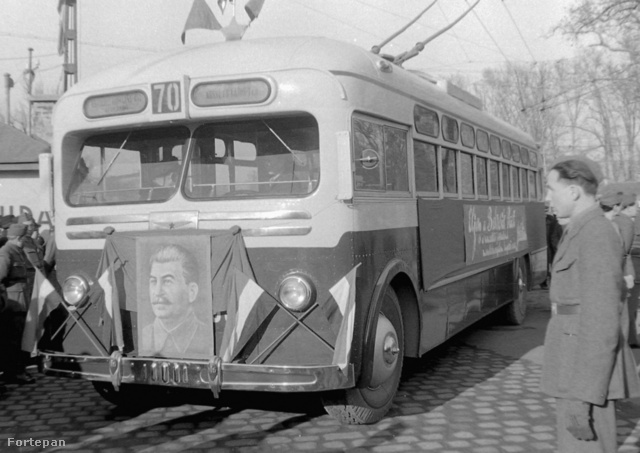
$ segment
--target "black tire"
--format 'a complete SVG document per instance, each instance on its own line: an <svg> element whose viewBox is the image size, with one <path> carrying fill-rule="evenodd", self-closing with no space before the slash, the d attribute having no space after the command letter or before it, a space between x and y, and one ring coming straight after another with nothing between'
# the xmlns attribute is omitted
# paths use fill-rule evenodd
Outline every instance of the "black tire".
<svg viewBox="0 0 640 453"><path fill-rule="evenodd" d="M166 398L159 398L161 390L141 385L122 384L117 392L110 382L96 381L92 381L95 390L102 398L114 405L124 408L140 408L153 407L160 404L166 403Z"/></svg>
<svg viewBox="0 0 640 453"><path fill-rule="evenodd" d="M402 371L404 351L404 333L401 312L396 292L389 286L385 293L376 329L379 340L366 346L364 357L368 357L370 352L380 352L373 355L374 359L373 370L378 364L385 372L376 376L374 371L370 376L363 374L355 388L327 393L322 396L322 403L328 414L344 424L372 424L383 418L390 408L397 391ZM387 353L383 354L383 346L386 342ZM379 351L375 351L377 343Z"/></svg>
<svg viewBox="0 0 640 453"><path fill-rule="evenodd" d="M514 300L505 307L504 314L505 322L510 325L522 325L526 319L527 305L528 283L526 268L524 261L520 260L517 269L516 280L514 292Z"/></svg>

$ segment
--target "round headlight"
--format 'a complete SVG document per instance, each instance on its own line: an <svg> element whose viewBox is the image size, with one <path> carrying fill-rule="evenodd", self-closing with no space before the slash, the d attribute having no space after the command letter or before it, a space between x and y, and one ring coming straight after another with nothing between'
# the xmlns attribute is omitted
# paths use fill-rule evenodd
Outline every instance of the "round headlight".
<svg viewBox="0 0 640 453"><path fill-rule="evenodd" d="M74 307L79 306L85 299L89 289L89 285L86 279L78 275L74 275L67 278L64 282L62 288L63 297L66 303Z"/></svg>
<svg viewBox="0 0 640 453"><path fill-rule="evenodd" d="M302 311L306 309L312 301L314 291L311 282L305 277L298 275L293 275L285 278L280 285L278 295L281 302L288 308L294 311Z"/></svg>

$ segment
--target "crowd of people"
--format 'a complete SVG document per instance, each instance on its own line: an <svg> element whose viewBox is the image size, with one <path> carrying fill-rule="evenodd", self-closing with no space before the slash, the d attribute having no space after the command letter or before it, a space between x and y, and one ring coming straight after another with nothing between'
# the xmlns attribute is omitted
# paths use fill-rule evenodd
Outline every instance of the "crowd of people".
<svg viewBox="0 0 640 453"><path fill-rule="evenodd" d="M34 383L35 379L26 369L29 359L29 354L21 350L22 335L35 279L36 269L48 277L54 278L55 258L55 243L52 230L48 230L40 234L40 226L29 213L18 216L10 215L0 217L0 342L3 351L0 363L2 374L0 378L0 394L6 392L6 383L13 383L21 385Z"/></svg>
<svg viewBox="0 0 640 453"><path fill-rule="evenodd" d="M638 347L636 320L640 290L640 221L637 217L638 199L637 194L619 190L613 186L598 187L603 179L601 170L596 163L583 157L571 156L554 163L547 176L547 200L550 210L547 214L547 234L551 264L547 280L552 314L545 337L542 385L543 392L556 398L558 452L617 452L615 401L640 396L640 381L631 347Z"/></svg>

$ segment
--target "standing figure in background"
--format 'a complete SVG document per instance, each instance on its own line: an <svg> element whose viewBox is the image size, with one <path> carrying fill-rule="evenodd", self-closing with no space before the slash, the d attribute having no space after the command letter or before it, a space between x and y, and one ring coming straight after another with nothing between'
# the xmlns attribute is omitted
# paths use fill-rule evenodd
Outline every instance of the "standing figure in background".
<svg viewBox="0 0 640 453"><path fill-rule="evenodd" d="M540 286L544 289L549 287L551 266L556 253L558 244L562 235L563 230L562 227L558 221L557 217L548 204L545 208L546 233L547 251L547 277L543 283Z"/></svg>
<svg viewBox="0 0 640 453"><path fill-rule="evenodd" d="M625 263L626 269L630 269L627 274L633 273L633 279L631 282L627 281L628 293L627 303L629 316L628 341L631 347L636 348L640 347L638 339L637 318L637 313L639 306L640 288L637 288L640 284L640 262L636 263L633 254L634 243L637 241L636 237L637 195L634 193L623 193L621 203L621 210L619 216L625 222L628 232L625 233L627 237L628 247L625 243L625 253L626 251Z"/></svg>
<svg viewBox="0 0 640 453"><path fill-rule="evenodd" d="M0 343L3 347L4 353L1 362L4 367L4 382L23 384L31 383L36 380L26 372L27 353L21 351L21 343L31 291L28 281L28 270L29 262L23 250L23 242L27 234L27 226L22 224L12 224L7 231L8 242L0 249L0 283L6 290L6 303L0 314Z"/></svg>
<svg viewBox="0 0 640 453"><path fill-rule="evenodd" d="M615 400L640 396L640 383L635 367L635 360L623 333L622 320L626 291L622 275L621 257L622 249L620 237L605 216L595 197L602 173L597 164L589 159L575 156L564 159L553 166L547 177L547 198L559 219L568 220L553 263L550 290L552 313L545 336L543 370L541 385L542 391L556 399L558 452L598 452L607 453L617 451Z"/></svg>

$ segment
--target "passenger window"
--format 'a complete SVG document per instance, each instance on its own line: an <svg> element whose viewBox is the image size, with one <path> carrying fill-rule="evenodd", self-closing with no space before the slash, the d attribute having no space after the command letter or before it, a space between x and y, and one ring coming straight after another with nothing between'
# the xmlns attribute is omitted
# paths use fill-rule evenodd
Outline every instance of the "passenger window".
<svg viewBox="0 0 640 453"><path fill-rule="evenodd" d="M501 157L501 152L500 139L496 136L491 134L490 138L490 142L491 154L497 157Z"/></svg>
<svg viewBox="0 0 640 453"><path fill-rule="evenodd" d="M501 164L502 172L502 180L503 198L507 199L511 198L510 181L510 166L506 164Z"/></svg>
<svg viewBox="0 0 640 453"><path fill-rule="evenodd" d="M419 133L438 138L439 133L439 122L438 115L435 111L416 105L414 109L414 123L416 129Z"/></svg>
<svg viewBox="0 0 640 453"><path fill-rule="evenodd" d="M489 142L489 136L487 132L479 129L477 132L477 147L479 151L486 152L484 153L489 152L490 147Z"/></svg>
<svg viewBox="0 0 640 453"><path fill-rule="evenodd" d="M489 175L491 192L490 194L491 198L500 198L501 195L500 190L500 182L499 163L494 160L489 160Z"/></svg>
<svg viewBox="0 0 640 453"><path fill-rule="evenodd" d="M437 149L434 145L418 141L414 141L416 189L419 192L438 192L437 154Z"/></svg>
<svg viewBox="0 0 640 453"><path fill-rule="evenodd" d="M488 186L487 163L487 158L476 157L476 171L477 187L478 195L484 196L488 196Z"/></svg>
<svg viewBox="0 0 640 453"><path fill-rule="evenodd" d="M473 197L475 194L474 188L473 167L473 155L465 153L460 153L461 179L461 185L462 195L466 197Z"/></svg>
<svg viewBox="0 0 640 453"><path fill-rule="evenodd" d="M537 198L536 184L535 173L531 171L527 171L528 175L529 193L531 199L536 200Z"/></svg>
<svg viewBox="0 0 640 453"><path fill-rule="evenodd" d="M442 120L442 126L443 138L447 141L454 143L458 142L459 131L458 126L458 122L453 118L443 115Z"/></svg>
<svg viewBox="0 0 640 453"><path fill-rule="evenodd" d="M520 178L521 192L522 197L524 200L528 200L529 196L528 189L527 172L524 168L519 170L520 174Z"/></svg>
<svg viewBox="0 0 640 453"><path fill-rule="evenodd" d="M457 183L456 151L452 149L444 148L442 154L443 182L443 187L444 193L451 194L457 194L458 190Z"/></svg>
<svg viewBox="0 0 640 453"><path fill-rule="evenodd" d="M469 148L474 148L475 144L475 135L474 128L470 125L465 123L461 123L461 140L463 145Z"/></svg>
<svg viewBox="0 0 640 453"><path fill-rule="evenodd" d="M405 130L358 118L354 118L353 123L355 174L355 189L367 191L394 191L409 192L407 153L407 135Z"/></svg>
<svg viewBox="0 0 640 453"><path fill-rule="evenodd" d="M518 170L519 169L514 166L512 167L511 168L511 176L512 184L511 184L513 192L513 198L515 199L519 199L520 197L520 190L519 179Z"/></svg>

